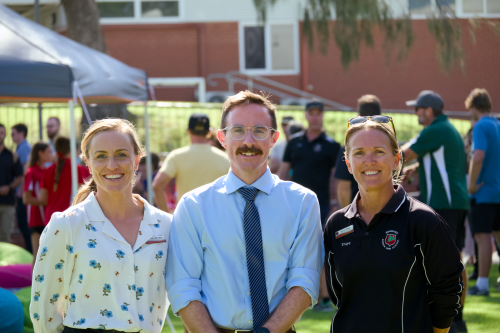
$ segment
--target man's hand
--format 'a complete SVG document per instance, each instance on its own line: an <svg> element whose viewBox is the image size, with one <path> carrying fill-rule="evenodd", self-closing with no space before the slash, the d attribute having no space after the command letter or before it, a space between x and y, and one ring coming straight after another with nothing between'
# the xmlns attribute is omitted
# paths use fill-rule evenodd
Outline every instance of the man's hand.
<svg viewBox="0 0 500 333"><path fill-rule="evenodd" d="M414 164L413 164L404 168L402 172L404 181L408 183L409 184L411 183L413 178L413 174L417 171L419 165L420 164L416 163Z"/></svg>
<svg viewBox="0 0 500 333"><path fill-rule="evenodd" d="M8 185L3 185L5 186L0 186L0 196L7 196L10 192L10 186Z"/></svg>
<svg viewBox="0 0 500 333"><path fill-rule="evenodd" d="M474 194L483 186L484 182L479 183L481 184L469 184L468 190L469 194Z"/></svg>

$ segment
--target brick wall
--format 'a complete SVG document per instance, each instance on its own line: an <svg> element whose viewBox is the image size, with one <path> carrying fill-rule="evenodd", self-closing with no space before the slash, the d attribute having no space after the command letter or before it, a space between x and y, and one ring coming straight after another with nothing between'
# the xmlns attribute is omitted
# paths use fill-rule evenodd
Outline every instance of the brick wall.
<svg viewBox="0 0 500 333"><path fill-rule="evenodd" d="M375 31L375 48L361 47L359 61L352 63L349 69L343 69L340 60L340 52L332 38L326 55L320 54L317 47L302 60L301 75L283 76L271 76L270 78L303 90L309 83L314 87L310 92L346 105L355 106L357 98L364 94L371 93L380 97L385 108L396 109L406 108L404 101L415 98L421 90L432 89L441 94L445 101L445 110L465 110L463 103L466 97L473 88L480 87L486 88L492 96L495 111L500 112L500 55L500 36L495 36L492 30L484 25L475 31L476 43L473 43L469 33L470 23L466 20L462 20L466 58L466 73L462 73L457 63L450 73L443 73L439 68L436 58L436 40L429 34L426 20L413 20L415 41L406 59L402 61L395 60L387 61L383 46L383 35ZM150 77L173 77L206 76L212 73L222 73L239 69L238 48L238 22L225 23L173 24L103 26L103 30L110 55L132 66L146 70ZM194 88L176 88L174 89L156 89L157 100L194 100ZM225 80L219 80L219 86L215 87L206 86L208 90L226 90Z"/></svg>

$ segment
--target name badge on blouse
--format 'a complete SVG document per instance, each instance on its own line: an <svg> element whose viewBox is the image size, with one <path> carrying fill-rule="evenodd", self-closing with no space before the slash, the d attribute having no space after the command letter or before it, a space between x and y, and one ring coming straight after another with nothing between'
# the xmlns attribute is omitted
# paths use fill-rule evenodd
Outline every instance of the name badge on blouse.
<svg viewBox="0 0 500 333"><path fill-rule="evenodd" d="M354 232L354 228L353 225L351 225L336 232L335 235L336 239L340 238Z"/></svg>
<svg viewBox="0 0 500 333"><path fill-rule="evenodd" d="M162 243L167 241L166 240L164 236L155 236L157 237L152 237L151 239L146 242L146 244Z"/></svg>

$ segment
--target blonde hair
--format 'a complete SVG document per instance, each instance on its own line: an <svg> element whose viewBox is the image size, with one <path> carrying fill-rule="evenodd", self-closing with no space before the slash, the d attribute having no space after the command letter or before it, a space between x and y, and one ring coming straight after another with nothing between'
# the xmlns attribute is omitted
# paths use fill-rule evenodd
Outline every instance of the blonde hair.
<svg viewBox="0 0 500 333"><path fill-rule="evenodd" d="M147 153L140 141L137 133L133 124L127 120L110 118L110 119L97 120L85 131L83 139L81 143L81 155L82 161L84 158L89 159L89 152L91 141L96 134L103 132L114 131L123 133L128 135L134 149L134 155L143 157L147 155ZM91 174L91 176L79 190L73 201L72 205L78 204L87 198L90 193L97 191L97 186L95 182Z"/></svg>
<svg viewBox="0 0 500 333"><path fill-rule="evenodd" d="M347 161L351 148L349 141L353 134L364 129L374 129L384 133L389 137L391 146L391 151L394 156L402 156L402 152L399 147L395 134L388 128L382 124L368 120L368 121L349 127L346 133L345 138L345 158ZM403 166L402 158L400 158L399 163L397 169L393 171L393 184L397 184L401 182L400 174Z"/></svg>

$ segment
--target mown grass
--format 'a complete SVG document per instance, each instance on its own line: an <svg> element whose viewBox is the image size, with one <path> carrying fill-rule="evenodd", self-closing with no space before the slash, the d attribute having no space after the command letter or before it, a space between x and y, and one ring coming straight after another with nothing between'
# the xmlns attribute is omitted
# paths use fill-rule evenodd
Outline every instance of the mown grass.
<svg viewBox="0 0 500 333"><path fill-rule="evenodd" d="M466 321L469 333L500 333L500 292L495 287L496 280L499 275L499 265L493 265L490 271L490 297L478 296L470 296L466 298L466 303L464 309L464 320ZM309 310L304 313L301 320L296 326L297 332L302 333L329 333L331 320L335 312L315 312ZM183 327L180 318L175 317L169 308L169 314L177 333L183 333ZM166 322L162 332L167 333L172 332ZM472 272L473 266L467 264L468 275ZM475 281L470 281L469 287L475 285Z"/></svg>

